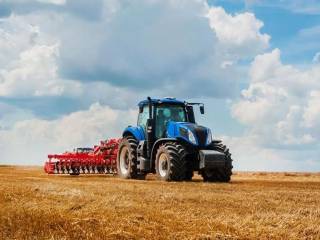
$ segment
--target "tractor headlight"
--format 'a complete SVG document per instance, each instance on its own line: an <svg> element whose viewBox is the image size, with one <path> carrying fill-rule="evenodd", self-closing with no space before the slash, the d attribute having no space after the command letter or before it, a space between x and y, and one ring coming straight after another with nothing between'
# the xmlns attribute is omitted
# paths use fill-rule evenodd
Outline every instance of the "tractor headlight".
<svg viewBox="0 0 320 240"><path fill-rule="evenodd" d="M179 130L180 135L191 142L192 143L196 145L197 144L196 139L193 133L190 129L182 127L180 127Z"/></svg>
<svg viewBox="0 0 320 240"><path fill-rule="evenodd" d="M212 140L212 134L210 129L209 128L207 132L207 136L206 145L207 145L211 144Z"/></svg>
<svg viewBox="0 0 320 240"><path fill-rule="evenodd" d="M188 131L188 137L189 141L193 143L194 144L196 144L196 139L193 133L189 128Z"/></svg>

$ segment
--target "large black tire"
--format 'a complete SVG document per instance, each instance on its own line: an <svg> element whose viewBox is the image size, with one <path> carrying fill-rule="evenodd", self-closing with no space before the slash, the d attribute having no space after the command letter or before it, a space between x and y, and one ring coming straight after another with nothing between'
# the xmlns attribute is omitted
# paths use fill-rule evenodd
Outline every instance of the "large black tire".
<svg viewBox="0 0 320 240"><path fill-rule="evenodd" d="M224 153L226 157L226 162L224 167L212 169L206 169L201 171L201 174L205 182L229 182L231 179L233 165L232 167L232 160L231 155L228 148L220 142L213 142L209 148L209 149L218 151Z"/></svg>
<svg viewBox="0 0 320 240"><path fill-rule="evenodd" d="M119 145L119 151L117 157L117 172L120 177L120 178L127 179L145 179L146 174L142 174L138 172L137 165L138 164L137 159L137 148L138 144L137 140L130 136L128 136L123 138Z"/></svg>
<svg viewBox="0 0 320 240"><path fill-rule="evenodd" d="M166 142L159 147L156 154L155 165L157 175L160 180L167 181L181 181L185 180L186 168L186 162L185 155L186 157L186 152L183 146L178 143L174 142Z"/></svg>

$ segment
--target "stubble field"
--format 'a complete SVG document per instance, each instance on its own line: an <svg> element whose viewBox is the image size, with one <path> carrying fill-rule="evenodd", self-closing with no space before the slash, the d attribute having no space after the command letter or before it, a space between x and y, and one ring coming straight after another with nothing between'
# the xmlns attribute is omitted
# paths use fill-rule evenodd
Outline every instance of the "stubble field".
<svg viewBox="0 0 320 240"><path fill-rule="evenodd" d="M238 172L233 175L231 183L215 184L203 183L199 177L195 176L193 182L171 183L157 181L151 174L146 181L122 180L115 177L106 175L75 176L49 176L44 173L41 168L21 167L0 167L0 239L7 239L320 239L320 174L298 173L248 173Z"/></svg>

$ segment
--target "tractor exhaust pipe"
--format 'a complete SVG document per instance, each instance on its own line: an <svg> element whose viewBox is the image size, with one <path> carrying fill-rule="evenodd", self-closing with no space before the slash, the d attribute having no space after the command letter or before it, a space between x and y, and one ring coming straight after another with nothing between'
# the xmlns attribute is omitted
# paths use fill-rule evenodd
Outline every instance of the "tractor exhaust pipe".
<svg viewBox="0 0 320 240"><path fill-rule="evenodd" d="M151 157L151 153L153 142L153 126L152 109L152 101L150 97L147 97L149 109L149 119L147 121L147 127L146 125L147 131L146 137L147 145L147 158L150 159Z"/></svg>

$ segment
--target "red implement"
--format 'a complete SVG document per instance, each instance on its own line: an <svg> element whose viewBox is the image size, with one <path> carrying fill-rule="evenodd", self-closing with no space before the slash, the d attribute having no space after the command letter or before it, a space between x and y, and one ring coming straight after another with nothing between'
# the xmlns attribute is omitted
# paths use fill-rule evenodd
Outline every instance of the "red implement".
<svg viewBox="0 0 320 240"><path fill-rule="evenodd" d="M105 173L116 173L116 161L118 150L118 146L121 139L108 139L110 140L101 141L99 145L92 148L78 148L71 152L66 152L62 154L48 154L48 161L45 162L44 168L45 172L49 174L63 174L78 175L81 173L87 174L98 173L102 174Z"/></svg>

